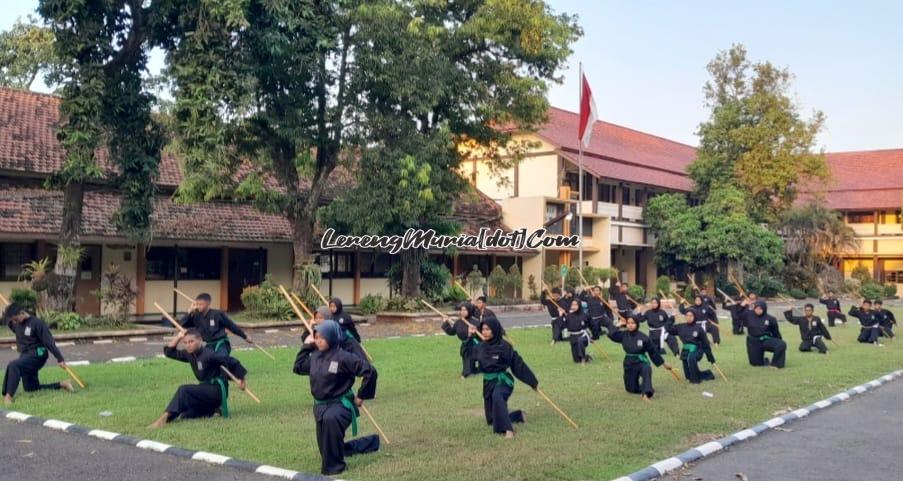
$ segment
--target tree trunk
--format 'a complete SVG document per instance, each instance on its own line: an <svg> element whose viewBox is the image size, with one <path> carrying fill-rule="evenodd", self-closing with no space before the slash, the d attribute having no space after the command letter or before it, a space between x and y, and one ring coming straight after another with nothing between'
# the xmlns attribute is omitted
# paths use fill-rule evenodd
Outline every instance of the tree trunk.
<svg viewBox="0 0 903 481"><path fill-rule="evenodd" d="M305 293L309 288L306 284L306 276L301 275L305 268L313 262L313 258L315 219L315 215L309 215L305 212L297 212L295 216L289 216L289 220L292 228L293 246L292 291L300 293Z"/></svg>
<svg viewBox="0 0 903 481"><path fill-rule="evenodd" d="M409 249L401 251L400 255L402 264L402 285L401 290L402 296L409 297L415 297L421 295L421 265L426 255L425 249Z"/></svg>
<svg viewBox="0 0 903 481"><path fill-rule="evenodd" d="M63 208L61 228L59 238L59 247L71 247L80 245L80 230L84 199L84 187L82 183L73 182L68 184L64 190ZM76 273L78 266L67 266L58 255L54 268L54 280L48 283L48 309L64 312L74 310Z"/></svg>

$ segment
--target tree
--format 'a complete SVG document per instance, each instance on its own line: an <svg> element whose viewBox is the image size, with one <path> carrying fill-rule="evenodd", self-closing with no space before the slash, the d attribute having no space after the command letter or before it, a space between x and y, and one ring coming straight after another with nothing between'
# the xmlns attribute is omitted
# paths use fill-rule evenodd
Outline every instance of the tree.
<svg viewBox="0 0 903 481"><path fill-rule="evenodd" d="M819 288L818 279L826 276L837 277L834 266L838 265L844 254L859 249L859 243L854 231L841 220L840 214L817 203L813 203L786 211L782 216L777 227L785 241L784 253L787 264L784 277L787 284L806 289Z"/></svg>
<svg viewBox="0 0 903 481"><path fill-rule="evenodd" d="M739 187L750 194L750 215L757 222L777 223L782 211L792 207L802 181L826 180L829 176L823 152L813 152L816 137L824 125L823 112L815 111L810 119L803 119L789 91L793 75L785 68L777 68L769 62L750 63L743 45L733 45L729 50L720 52L707 68L711 76L704 88L707 106L711 109L709 119L701 123L698 130L700 141L696 159L687 169L694 182L694 194L701 199L707 198L713 190L726 183Z"/></svg>
<svg viewBox="0 0 903 481"><path fill-rule="evenodd" d="M24 21L18 19L8 31L0 33L0 85L13 88L26 90L31 88L38 75L48 73L51 67L57 64L53 46L54 38L51 30L38 24L36 19L30 16Z"/></svg>
<svg viewBox="0 0 903 481"><path fill-rule="evenodd" d="M63 165L48 181L47 187L64 190L63 215L53 281L48 287L50 309L63 311L72 309L76 266L81 257L80 232L85 184L106 180L95 155L102 148L119 173L106 181L124 194L114 220L117 229L132 240L145 241L150 238L150 220L163 136L151 115L153 96L146 91L141 75L146 69L147 53L153 40L152 27L157 20L155 13L156 2L146 7L141 0L96 1L40 0L38 9L53 36L53 55L58 61L49 76L50 83L61 84L60 116L64 120L56 135L67 154Z"/></svg>

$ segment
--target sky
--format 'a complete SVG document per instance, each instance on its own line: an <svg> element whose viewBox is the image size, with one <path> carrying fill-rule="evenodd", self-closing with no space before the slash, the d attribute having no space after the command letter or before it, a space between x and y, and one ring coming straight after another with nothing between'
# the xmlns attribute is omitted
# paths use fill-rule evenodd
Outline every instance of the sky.
<svg viewBox="0 0 903 481"><path fill-rule="evenodd" d="M903 1L858 1L812 0L780 1L642 0L547 0L555 12L577 14L585 35L573 46L574 52L562 74L563 83L550 88L550 102L555 106L575 111L578 104L578 66L581 61L593 91L601 119L691 145L699 144L695 134L698 124L708 116L703 103L702 88L708 77L704 67L717 53L736 43L744 44L752 61L769 61L794 73L793 94L806 118L816 109L825 112L828 121L817 145L828 151L866 150L903 147L903 30L898 19L903 18ZM0 15L0 29L7 29L17 19L35 11L37 0L5 0ZM159 68L163 60L157 55L152 57L151 68Z"/></svg>

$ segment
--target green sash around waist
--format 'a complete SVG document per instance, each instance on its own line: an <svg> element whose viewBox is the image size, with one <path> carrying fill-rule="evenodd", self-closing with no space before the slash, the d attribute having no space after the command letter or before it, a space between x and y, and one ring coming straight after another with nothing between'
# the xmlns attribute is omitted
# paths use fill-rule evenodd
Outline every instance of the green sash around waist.
<svg viewBox="0 0 903 481"><path fill-rule="evenodd" d="M484 381L494 381L501 384L514 388L514 380L512 376L506 371L501 372L493 373L483 373L483 377Z"/></svg>
<svg viewBox="0 0 903 481"><path fill-rule="evenodd" d="M351 417L352 435L356 436L358 432L358 422L357 424L358 413L357 409L353 402L355 395L354 390L350 389L343 394L343 395L336 398L328 399L325 400L315 399L315 405L324 405L331 404L335 402L339 402L346 408L350 410L352 418Z"/></svg>
<svg viewBox="0 0 903 481"><path fill-rule="evenodd" d="M223 344L228 344L231 348L231 345L228 339L228 336L223 336L219 338L212 340L214 352L218 351Z"/></svg>
<svg viewBox="0 0 903 481"><path fill-rule="evenodd" d="M688 352L689 353L694 353L698 350L698 346L696 344L692 343L684 343L682 347L684 351Z"/></svg>
<svg viewBox="0 0 903 481"><path fill-rule="evenodd" d="M41 346L36 348L36 355L39 357L43 357L47 354L47 350L45 347Z"/></svg>
<svg viewBox="0 0 903 481"><path fill-rule="evenodd" d="M762 342L767 341L767 340L772 338L772 336L766 334L761 336L755 337L753 337ZM754 336L749 336L752 337Z"/></svg>
<svg viewBox="0 0 903 481"><path fill-rule="evenodd" d="M626 353L626 356L630 358L634 358L645 364L650 364L650 360L647 355L646 353Z"/></svg>
<svg viewBox="0 0 903 481"><path fill-rule="evenodd" d="M219 385L221 394L221 405L220 405L222 416L225 418L229 417L228 404L228 390L226 386L226 381L221 377L215 377L208 381L210 384Z"/></svg>

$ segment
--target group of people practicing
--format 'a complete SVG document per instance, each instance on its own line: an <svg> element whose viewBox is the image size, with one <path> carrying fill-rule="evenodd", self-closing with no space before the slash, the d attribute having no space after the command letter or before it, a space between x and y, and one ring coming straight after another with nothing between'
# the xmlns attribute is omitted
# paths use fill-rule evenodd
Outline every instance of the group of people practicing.
<svg viewBox="0 0 903 481"><path fill-rule="evenodd" d="M625 390L649 402L653 396L652 365L675 369L663 357L669 352L680 359L687 381L696 384L716 378L712 371L699 367L703 357L717 369L712 347L722 342L714 297L700 291L692 302L678 306L684 322L677 322L658 297L642 305L629 296L626 284L618 282L610 287L609 300L603 298L600 286L587 287L578 294L572 289L543 290L540 301L550 315L553 343L568 340L574 363L591 362L587 347L604 336L624 349L623 369ZM345 457L379 450L380 438L375 434L344 441L348 427L356 437L358 409L376 394L378 376L351 318L337 297L315 310L311 332L305 329L292 372L309 378L322 475L334 475L345 471ZM198 383L180 386L159 418L149 426L157 429L175 420L229 415L228 400L230 379L246 390L247 369L232 355L227 330L253 344L245 332L223 312L210 307L211 296L203 293L197 296L188 313L182 317L180 333L164 347L164 357L189 364ZM539 380L510 342L499 319L486 305L485 296L460 305L455 320L444 317L442 331L461 340L462 378L482 373L485 422L497 433L511 439L515 435L514 424L526 421L523 411L509 411L507 403L514 390L515 378L537 391ZM2 319L15 334L19 358L7 364L3 385L4 402L11 405L20 382L26 392L41 389L75 390L68 381L42 385L37 376L51 353L61 367L67 366L45 322L15 303L8 306ZM741 300L725 298L722 306L731 314L733 335L745 334L749 365L784 368L787 349L776 318L767 313L767 303L750 293ZM861 322L860 342L878 344L879 336L893 337L894 316L877 301L865 300L847 313ZM800 329L800 351L829 353L825 340L833 340L827 326L814 313L814 305L806 304L799 316L792 309L783 313L786 320ZM829 326L846 322L838 300L830 293L819 301L827 307ZM642 323L648 324L648 334L639 330ZM354 387L357 378L362 380L356 393Z"/></svg>

